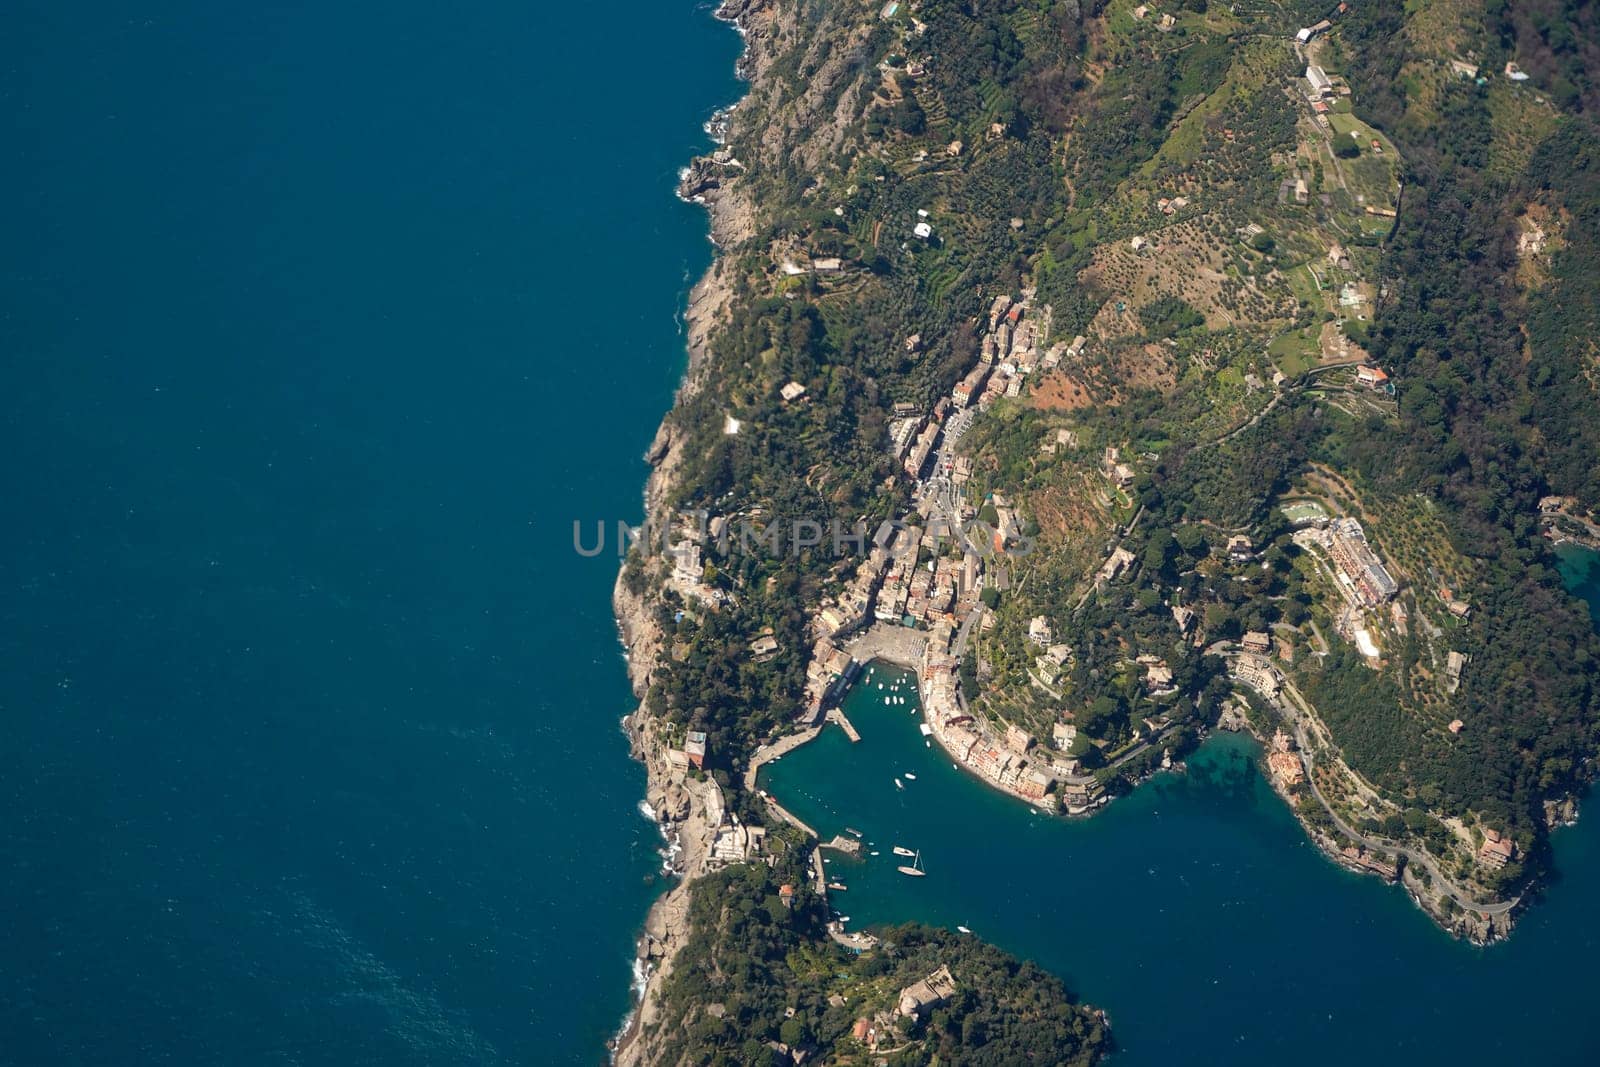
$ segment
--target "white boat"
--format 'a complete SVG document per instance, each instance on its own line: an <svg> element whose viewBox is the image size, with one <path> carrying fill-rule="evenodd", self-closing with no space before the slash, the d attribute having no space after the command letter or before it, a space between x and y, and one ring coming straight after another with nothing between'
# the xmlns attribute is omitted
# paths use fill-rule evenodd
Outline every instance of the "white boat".
<svg viewBox="0 0 1600 1067"><path fill-rule="evenodd" d="M899 778L895 778L894 783L897 789L904 790L904 784Z"/></svg>
<svg viewBox="0 0 1600 1067"><path fill-rule="evenodd" d="M920 861L920 852L916 852L912 865L902 865L897 868L900 873L910 876L917 877L924 877L926 872L922 868Z"/></svg>
<svg viewBox="0 0 1600 1067"><path fill-rule="evenodd" d="M931 742L925 740L925 748L931 748Z"/></svg>
<svg viewBox="0 0 1600 1067"><path fill-rule="evenodd" d="M967 926L958 925L957 930L961 933L970 935L972 932Z"/></svg>
<svg viewBox="0 0 1600 1067"><path fill-rule="evenodd" d="M908 780L915 781L916 779L916 774L909 772L904 773L904 778Z"/></svg>
<svg viewBox="0 0 1600 1067"><path fill-rule="evenodd" d="M895 855L909 858L914 856L917 854L911 850L900 846L894 846L893 851Z"/></svg>
<svg viewBox="0 0 1600 1067"><path fill-rule="evenodd" d="M880 851L871 851L868 855L875 857L880 855Z"/></svg>

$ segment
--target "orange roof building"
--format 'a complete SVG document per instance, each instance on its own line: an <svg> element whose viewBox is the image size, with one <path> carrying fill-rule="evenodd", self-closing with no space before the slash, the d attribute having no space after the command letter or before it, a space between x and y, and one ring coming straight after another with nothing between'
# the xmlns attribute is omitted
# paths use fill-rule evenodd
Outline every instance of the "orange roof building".
<svg viewBox="0 0 1600 1067"><path fill-rule="evenodd" d="M1510 838L1493 829L1485 829L1485 841L1478 851L1478 860L1491 868L1500 869L1515 856L1515 845Z"/></svg>

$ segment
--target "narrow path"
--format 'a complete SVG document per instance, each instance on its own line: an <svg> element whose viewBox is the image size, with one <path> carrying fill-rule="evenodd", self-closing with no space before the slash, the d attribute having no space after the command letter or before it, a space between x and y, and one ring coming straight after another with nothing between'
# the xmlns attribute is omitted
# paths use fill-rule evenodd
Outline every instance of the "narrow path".
<svg viewBox="0 0 1600 1067"><path fill-rule="evenodd" d="M1295 383L1286 383L1274 396L1267 406L1243 423L1219 437L1196 446L1198 448L1216 447L1232 439L1255 425L1276 407L1283 398L1293 392L1297 392L1304 388L1309 379L1326 372L1364 364L1368 361L1364 359L1347 359L1322 363L1305 371Z"/></svg>

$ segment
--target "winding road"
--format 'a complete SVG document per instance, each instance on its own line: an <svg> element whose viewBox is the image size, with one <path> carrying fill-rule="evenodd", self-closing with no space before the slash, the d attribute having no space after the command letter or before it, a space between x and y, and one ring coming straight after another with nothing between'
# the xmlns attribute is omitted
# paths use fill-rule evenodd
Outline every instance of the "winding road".
<svg viewBox="0 0 1600 1067"><path fill-rule="evenodd" d="M1485 916L1504 915L1514 911L1522 897L1487 904L1476 901L1465 893L1440 870L1435 860L1426 853L1367 837L1344 821L1334 810L1316 782L1314 759L1305 731L1305 719L1316 717L1314 710L1290 680L1275 667L1268 665L1282 692L1295 705L1293 714L1287 716L1306 766L1306 782L1312 794L1326 812L1337 829L1349 839L1370 850L1398 855L1426 871L1433 880L1458 906ZM1282 701L1260 694L1281 711L1287 710Z"/></svg>

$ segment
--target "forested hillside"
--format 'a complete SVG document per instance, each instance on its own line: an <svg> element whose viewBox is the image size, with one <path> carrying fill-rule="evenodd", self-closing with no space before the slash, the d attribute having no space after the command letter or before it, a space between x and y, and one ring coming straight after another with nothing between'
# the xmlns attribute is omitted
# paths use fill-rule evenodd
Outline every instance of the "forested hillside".
<svg viewBox="0 0 1600 1067"><path fill-rule="evenodd" d="M1549 865L1548 830L1589 783L1600 742L1600 639L1551 566L1552 515L1595 525L1600 514L1600 152L1594 16L1588 5L1540 2L1388 4L920 0L908 5L755 0L737 5L760 74L718 154L698 162L685 188L738 217L716 275L726 294L692 387L669 419L672 506L732 521L926 519L934 497L987 526L994 544L964 551L923 544L915 565L931 575L962 562L981 577L982 622L956 647L963 716L978 731L1015 739L1068 811L1088 812L1227 722L1275 738L1273 779L1321 844L1342 861L1402 879L1439 922L1470 937L1500 936ZM917 1032L911 1057L980 1062L1029 1055L1028 1027L1088 1057L1101 1040L1054 987L1028 1001L1042 977L923 930L886 933L895 949L841 963L805 893L780 909L772 871L727 872L695 896L696 935L670 985L674 1058L759 1059L775 1033L839 1051L855 1016L828 996L959 956L983 994ZM748 819L763 818L738 774L752 750L792 729L828 638L818 607L845 601L858 564L823 550L717 554L706 539L704 569L636 552L625 579L650 598L664 635L645 706L675 731L705 731L712 774ZM964 618L896 609L871 625L950 633ZM954 425L960 444L932 470L904 457L918 433L932 443Z"/></svg>

